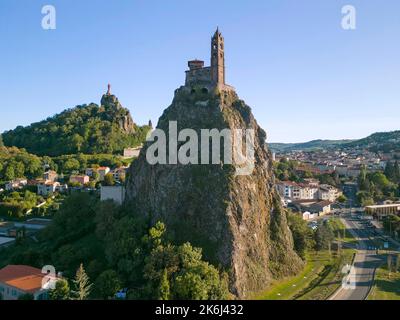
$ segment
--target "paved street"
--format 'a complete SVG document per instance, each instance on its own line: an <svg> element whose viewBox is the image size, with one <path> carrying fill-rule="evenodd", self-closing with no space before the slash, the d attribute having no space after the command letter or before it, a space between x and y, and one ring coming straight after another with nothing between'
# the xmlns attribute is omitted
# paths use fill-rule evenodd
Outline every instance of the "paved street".
<svg viewBox="0 0 400 320"><path fill-rule="evenodd" d="M358 220L347 216L342 218L343 224L344 222L349 232L351 232L359 241L357 253L354 260L352 271L346 286L342 286L329 300L365 300L373 283L374 270L383 262L376 254L376 250L372 249L375 245L370 241L368 236L372 236L371 232Z"/></svg>

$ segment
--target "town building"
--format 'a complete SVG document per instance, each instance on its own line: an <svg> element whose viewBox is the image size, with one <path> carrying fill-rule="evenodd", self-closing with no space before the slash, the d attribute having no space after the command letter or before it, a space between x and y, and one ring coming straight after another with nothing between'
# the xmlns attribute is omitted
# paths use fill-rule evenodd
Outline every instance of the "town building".
<svg viewBox="0 0 400 320"><path fill-rule="evenodd" d="M304 220L307 220L326 215L331 213L331 202L327 201L305 200L298 200L290 203L289 206L296 211L301 213Z"/></svg>
<svg viewBox="0 0 400 320"><path fill-rule="evenodd" d="M116 181L120 181L125 179L127 170L129 168L125 167L119 167L121 168L117 168L111 171L111 173Z"/></svg>
<svg viewBox="0 0 400 320"><path fill-rule="evenodd" d="M100 197L101 201L113 200L115 202L120 205L124 202L125 196L125 187L120 185L116 185L118 186L101 186Z"/></svg>
<svg viewBox="0 0 400 320"><path fill-rule="evenodd" d="M99 179L100 181L104 181L105 176L110 172L110 168L108 167L99 167L97 170L97 171L99 175Z"/></svg>
<svg viewBox="0 0 400 320"><path fill-rule="evenodd" d="M9 265L0 270L0 293L3 300L17 300L21 295L32 294L35 300L48 300L48 290L53 287L58 279L56 276L52 276L44 273L39 269L30 266L22 265Z"/></svg>
<svg viewBox="0 0 400 320"><path fill-rule="evenodd" d="M15 179L5 184L5 190L8 191L12 191L17 189L21 189L25 187L26 186L28 182L27 179Z"/></svg>
<svg viewBox="0 0 400 320"><path fill-rule="evenodd" d="M131 158L135 158L139 157L140 152L143 146L138 146L140 147L130 148L125 148L123 152L123 157L128 159Z"/></svg>
<svg viewBox="0 0 400 320"><path fill-rule="evenodd" d="M308 200L314 199L318 199L318 194L319 190L318 186L307 184L303 183L305 184L299 184L298 186L300 194L299 200L300 199L310 199Z"/></svg>
<svg viewBox="0 0 400 320"><path fill-rule="evenodd" d="M93 177L94 173L97 172L97 169L93 168L86 168L85 171L85 175L90 176L88 177Z"/></svg>
<svg viewBox="0 0 400 320"><path fill-rule="evenodd" d="M60 184L59 182L45 181L40 183L37 186L37 193L38 195L47 196L53 195L54 193L58 192L62 193L67 191L69 187L65 184Z"/></svg>
<svg viewBox="0 0 400 320"><path fill-rule="evenodd" d="M331 202L335 202L338 197L342 194L338 189L332 186L328 185L319 185L318 180L314 179L306 179L304 183L298 183L291 181L282 181L277 184L277 188L280 195L286 200L294 201L297 200L327 200Z"/></svg>
<svg viewBox="0 0 400 320"><path fill-rule="evenodd" d="M394 203L390 204L376 205L366 206L365 209L366 214L374 216L375 219L381 220L389 215L400 215L400 203Z"/></svg>
<svg viewBox="0 0 400 320"><path fill-rule="evenodd" d="M224 39L220 31L217 29L211 40L211 63L209 67L204 67L204 61L196 59L188 61L189 70L186 71L185 89L193 94L197 92L200 93L206 93L211 92L216 88L220 90L234 90L231 86L227 85L225 81L225 48Z"/></svg>
<svg viewBox="0 0 400 320"><path fill-rule="evenodd" d="M293 199L297 198L294 194L294 189L298 187L297 183L290 181L282 181L277 184L278 191L283 198L288 199ZM297 196L301 195L298 193L296 193Z"/></svg>
<svg viewBox="0 0 400 320"><path fill-rule="evenodd" d="M57 173L54 171L50 170L46 172L43 175L43 180L53 182L57 181L58 177Z"/></svg>
<svg viewBox="0 0 400 320"><path fill-rule="evenodd" d="M330 185L324 184L319 186L318 195L318 199L326 201L335 202L337 198L339 198L342 194L343 193L336 188Z"/></svg>
<svg viewBox="0 0 400 320"><path fill-rule="evenodd" d="M71 175L70 178L70 183L76 183L81 185L85 185L89 183L90 181L90 180L89 176L85 175Z"/></svg>

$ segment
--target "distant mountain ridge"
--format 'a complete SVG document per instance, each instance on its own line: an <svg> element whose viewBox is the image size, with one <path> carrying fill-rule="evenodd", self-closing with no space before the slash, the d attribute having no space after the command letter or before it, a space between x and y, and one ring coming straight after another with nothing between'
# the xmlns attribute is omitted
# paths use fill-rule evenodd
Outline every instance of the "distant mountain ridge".
<svg viewBox="0 0 400 320"><path fill-rule="evenodd" d="M274 152L304 151L309 151L321 149L344 148L366 148L376 152L378 151L387 152L400 150L400 130L396 131L386 132L380 132L372 134L368 137L356 140L317 140L301 143L269 143L269 148Z"/></svg>
<svg viewBox="0 0 400 320"><path fill-rule="evenodd" d="M100 106L94 103L81 105L66 110L54 116L40 122L31 124L30 126L24 127L20 126L13 130L4 132L2 136L4 145L9 147L13 146L26 149L30 153L42 156L56 156L80 153L90 154L105 153L110 154L121 153L125 147L134 147L143 143L147 133L150 128L147 126L139 126L135 124L128 109L124 108L119 102L117 97L109 92L102 97Z"/></svg>
<svg viewBox="0 0 400 320"><path fill-rule="evenodd" d="M387 132L381 132L375 133L365 138L353 142L346 145L349 147L367 147L374 151L379 151L388 152L398 150L400 150L400 130L395 131Z"/></svg>
<svg viewBox="0 0 400 320"><path fill-rule="evenodd" d="M308 151L326 148L330 148L344 145L355 141L353 140L312 140L312 141L301 143L269 143L268 145L270 149L274 152L284 152L297 150L302 151Z"/></svg>

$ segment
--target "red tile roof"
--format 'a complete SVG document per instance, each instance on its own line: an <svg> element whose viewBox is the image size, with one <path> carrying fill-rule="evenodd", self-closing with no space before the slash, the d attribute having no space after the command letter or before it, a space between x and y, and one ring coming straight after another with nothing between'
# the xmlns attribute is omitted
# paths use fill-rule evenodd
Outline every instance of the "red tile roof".
<svg viewBox="0 0 400 320"><path fill-rule="evenodd" d="M20 265L9 265L0 270L0 282L21 290L28 293L34 293L42 288L42 281L46 274L43 274L40 269L35 268L30 266Z"/></svg>

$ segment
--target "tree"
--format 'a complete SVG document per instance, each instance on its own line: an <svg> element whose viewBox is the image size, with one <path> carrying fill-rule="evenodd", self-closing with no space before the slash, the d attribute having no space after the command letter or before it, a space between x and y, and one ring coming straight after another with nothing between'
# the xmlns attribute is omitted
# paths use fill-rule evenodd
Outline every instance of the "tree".
<svg viewBox="0 0 400 320"><path fill-rule="evenodd" d="M177 248L178 256L180 259L181 268L176 274L174 281L174 286L172 291L174 298L180 300L225 300L228 296L228 280L226 274L220 274L218 270L213 266L206 262L201 260L202 258L201 249L192 247L188 242Z"/></svg>
<svg viewBox="0 0 400 320"><path fill-rule="evenodd" d="M318 224L318 227L315 233L315 238L316 250L320 251L321 250L325 249L329 249L331 243L334 239L334 233L331 227L328 222L329 221L325 221L323 222Z"/></svg>
<svg viewBox="0 0 400 320"><path fill-rule="evenodd" d="M16 162L15 165L14 169L15 175L16 178L20 178L24 177L25 173L25 166L23 162Z"/></svg>
<svg viewBox="0 0 400 320"><path fill-rule="evenodd" d="M79 161L73 158L70 158L72 159L68 159L64 164L63 169L64 170L68 172L71 172L75 170L79 170L80 169L80 165Z"/></svg>
<svg viewBox="0 0 400 320"><path fill-rule="evenodd" d="M49 298L52 300L69 300L70 296L70 287L67 280L63 279L61 279L56 282L55 287L54 289L50 290L49 294Z"/></svg>
<svg viewBox="0 0 400 320"><path fill-rule="evenodd" d="M148 282L149 297L155 299L163 299L168 298L182 300L217 300L226 299L229 293L228 288L228 283L226 275L221 273L213 266L202 260L202 250L191 246L189 242L177 247L169 243L158 242L162 238L160 232L162 228L153 229L153 236L156 235L157 241L151 243L157 245L151 250L150 255L145 258L144 277Z"/></svg>
<svg viewBox="0 0 400 320"><path fill-rule="evenodd" d="M170 286L168 278L168 273L166 269L164 269L161 280L159 288L159 294L158 299L161 300L169 300L170 298Z"/></svg>
<svg viewBox="0 0 400 320"><path fill-rule="evenodd" d="M115 185L115 180L112 174L110 173L109 173L105 175L104 180L104 184L107 186L111 186Z"/></svg>
<svg viewBox="0 0 400 320"><path fill-rule="evenodd" d="M10 165L8 165L5 171L4 176L6 180L10 180L10 181L15 179L15 174L14 167Z"/></svg>
<svg viewBox="0 0 400 320"><path fill-rule="evenodd" d="M339 196L337 200L339 201L337 202L344 203L347 201L347 197L342 194L342 195Z"/></svg>
<svg viewBox="0 0 400 320"><path fill-rule="evenodd" d="M400 166L397 160L396 159L394 166L394 173L393 182L398 183L400 184Z"/></svg>
<svg viewBox="0 0 400 320"><path fill-rule="evenodd" d="M75 278L73 281L74 287L74 291L72 291L74 301L75 300L84 300L88 299L89 296L91 291L92 285L89 280L89 278L86 273L84 269L82 262L77 270Z"/></svg>
<svg viewBox="0 0 400 320"><path fill-rule="evenodd" d="M294 246L295 251L299 254L300 257L304 259L306 251L314 245L313 236L312 230L308 226L306 221L305 221L299 216L290 212L288 215L288 220L289 226L293 236Z"/></svg>
<svg viewBox="0 0 400 320"><path fill-rule="evenodd" d="M85 142L83 137L78 134L74 134L72 138L72 149L76 151L76 152L80 152L81 150L81 148L84 143Z"/></svg>
<svg viewBox="0 0 400 320"><path fill-rule="evenodd" d="M92 178L94 181L98 181L100 177L99 173L97 172L99 171L94 170L92 174Z"/></svg>
<svg viewBox="0 0 400 320"><path fill-rule="evenodd" d="M115 297L115 295L121 288L121 284L117 273L113 270L107 270L103 272L102 272L96 280L94 286L95 289L99 296L103 299L107 299Z"/></svg>
<svg viewBox="0 0 400 320"><path fill-rule="evenodd" d="M390 180L394 182L396 181L396 177L395 168L394 164L392 162L388 162L386 165L384 172L385 176Z"/></svg>
<svg viewBox="0 0 400 320"><path fill-rule="evenodd" d="M363 206L373 205L375 203L373 197L372 199L372 195L368 192L364 191L361 191L357 193L357 199L359 203Z"/></svg>
<svg viewBox="0 0 400 320"><path fill-rule="evenodd" d="M392 234L400 230L400 217L396 215L392 214L389 214L383 221L383 223L384 229Z"/></svg>
<svg viewBox="0 0 400 320"><path fill-rule="evenodd" d="M100 108L95 104L76 106L46 120L31 125L27 127L20 126L13 130L4 133L3 138L6 145L12 145L20 148L24 148L30 152L40 155L55 156L80 152L91 154L122 152L124 148L137 146L143 143L150 128L147 126L140 127L134 124L129 128L131 132L127 132L126 128L121 124L131 117L128 110L119 105L118 109L109 106Z"/></svg>
<svg viewBox="0 0 400 320"><path fill-rule="evenodd" d="M142 247L144 246L142 238L147 226L141 219L141 217L126 215L118 219L119 212L115 209L115 216L108 217L107 214L113 213L110 211L107 212L107 208L114 209L116 204L112 203L108 206L103 208L96 218L97 222L97 227L96 234L101 235L104 240L104 249L105 255L111 267L115 269L123 282L140 282L143 278L143 263L144 255L147 254ZM110 203L106 201L104 204Z"/></svg>

